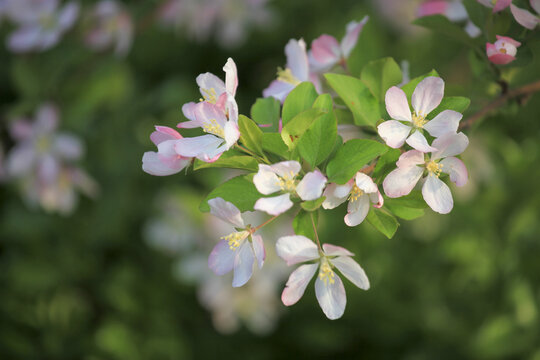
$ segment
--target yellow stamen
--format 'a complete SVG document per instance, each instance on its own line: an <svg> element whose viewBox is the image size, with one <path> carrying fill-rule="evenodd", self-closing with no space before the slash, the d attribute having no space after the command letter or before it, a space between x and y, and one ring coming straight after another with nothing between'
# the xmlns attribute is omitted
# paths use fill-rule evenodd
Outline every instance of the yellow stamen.
<svg viewBox="0 0 540 360"><path fill-rule="evenodd" d="M434 174L437 177L439 177L441 173L443 165L444 164L439 164L432 160L426 165L426 168L430 174Z"/></svg>
<svg viewBox="0 0 540 360"><path fill-rule="evenodd" d="M286 176L280 177L278 175L278 184L281 188L284 191L291 192L295 191L296 187L296 182L294 178L295 177L293 172L291 170L290 173L285 175Z"/></svg>
<svg viewBox="0 0 540 360"><path fill-rule="evenodd" d="M429 120L425 119L425 116L421 114L416 114L416 112L413 112L412 115L412 121L415 127L420 128L422 128L428 121Z"/></svg>
<svg viewBox="0 0 540 360"><path fill-rule="evenodd" d="M247 237L249 233L247 231L244 231L240 232L234 232L226 236L220 238L228 241L229 248L234 251L241 245L242 240L243 240Z"/></svg>
<svg viewBox="0 0 540 360"><path fill-rule="evenodd" d="M326 285L330 284L334 284L335 280L334 279L335 275L333 271L331 266L326 258L322 258L321 260L321 264L319 273L319 277L325 284Z"/></svg>
<svg viewBox="0 0 540 360"><path fill-rule="evenodd" d="M51 142L49 138L45 136L43 136L39 138L36 143L37 151L43 153L43 152L47 152L51 146Z"/></svg>
<svg viewBox="0 0 540 360"><path fill-rule="evenodd" d="M216 119L211 119L209 123L205 123L203 126L203 130L204 132L213 134L222 138L224 138L224 129L217 123Z"/></svg>
<svg viewBox="0 0 540 360"><path fill-rule="evenodd" d="M282 69L283 68L278 68L277 75L277 80L284 82L289 83L293 85L298 85L301 81L294 76L290 68Z"/></svg>
<svg viewBox="0 0 540 360"><path fill-rule="evenodd" d="M364 193L356 184L354 184L349 196L349 201L353 202L358 200Z"/></svg>
<svg viewBox="0 0 540 360"><path fill-rule="evenodd" d="M215 104L217 101L217 94L215 89L214 88L206 89L201 88L201 91L205 100L210 103ZM203 100L201 99L200 99L201 101Z"/></svg>

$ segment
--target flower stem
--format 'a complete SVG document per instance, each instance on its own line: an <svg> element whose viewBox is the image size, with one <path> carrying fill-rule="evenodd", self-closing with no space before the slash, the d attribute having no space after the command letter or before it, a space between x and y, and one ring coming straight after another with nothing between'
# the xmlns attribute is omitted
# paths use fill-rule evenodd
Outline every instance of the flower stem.
<svg viewBox="0 0 540 360"><path fill-rule="evenodd" d="M313 217L313 212L310 212L310 216L312 224L314 231L316 241L320 251L322 251L322 249L319 238L316 225L315 224Z"/></svg>
<svg viewBox="0 0 540 360"><path fill-rule="evenodd" d="M278 217L279 217L279 215L275 215L277 216L274 216L263 223L252 229L252 233L254 233L260 229L261 228L265 226L270 223Z"/></svg>
<svg viewBox="0 0 540 360"><path fill-rule="evenodd" d="M267 164L270 164L269 160L263 154L263 157L258 156L254 153L246 148L238 144L235 145L235 146L246 153L250 155Z"/></svg>

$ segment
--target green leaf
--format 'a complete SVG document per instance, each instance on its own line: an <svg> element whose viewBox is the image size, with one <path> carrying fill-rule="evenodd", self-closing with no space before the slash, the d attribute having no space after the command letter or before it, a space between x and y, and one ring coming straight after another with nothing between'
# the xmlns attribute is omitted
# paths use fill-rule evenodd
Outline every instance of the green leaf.
<svg viewBox="0 0 540 360"><path fill-rule="evenodd" d="M266 98L258 98L255 103L251 108L251 117L256 123L264 125L269 125L271 126L261 128L263 132L277 132L278 130L280 115L280 101L272 97L268 97Z"/></svg>
<svg viewBox="0 0 540 360"><path fill-rule="evenodd" d="M422 196L421 191L415 190L408 195L398 198L385 198L385 202L384 204L392 213L401 218L405 220L411 220L415 219L424 215L424 210L427 206Z"/></svg>
<svg viewBox="0 0 540 360"><path fill-rule="evenodd" d="M391 239L394 235L398 228L399 224L397 220L394 216L383 210L375 208L371 208L367 216L367 221L379 231L388 238Z"/></svg>
<svg viewBox="0 0 540 360"><path fill-rule="evenodd" d="M400 67L394 60L393 58L388 57L368 63L362 70L360 79L364 82L378 101L383 103L386 91L391 87L402 82L402 75Z"/></svg>
<svg viewBox="0 0 540 360"><path fill-rule="evenodd" d="M376 141L363 139L354 139L345 143L337 152L334 158L329 161L326 170L329 182L334 182L338 184L344 184L348 181L366 164L387 151L388 147L385 145Z"/></svg>
<svg viewBox="0 0 540 360"><path fill-rule="evenodd" d="M350 76L335 74L324 74L325 77L330 85L342 99L347 107L351 110L356 125L365 125L374 127L381 117L378 101L371 93L367 86L359 79Z"/></svg>
<svg viewBox="0 0 540 360"><path fill-rule="evenodd" d="M463 97L446 97L442 99L442 100L439 106L431 112L429 114L429 118L432 119L441 112L445 110L453 110L462 113L469 107L470 103L470 99Z"/></svg>
<svg viewBox="0 0 540 360"><path fill-rule="evenodd" d="M277 133L263 133L262 142L262 146L264 151L274 154L287 159L289 158L289 151L287 145L283 141L281 134Z"/></svg>
<svg viewBox="0 0 540 360"><path fill-rule="evenodd" d="M470 20L478 27L482 30L485 26L486 20L490 15L491 9L481 4L476 0L467 0L462 2L465 7Z"/></svg>
<svg viewBox="0 0 540 360"><path fill-rule="evenodd" d="M282 114L282 121L284 126L295 117L302 112L306 110L311 108L318 94L314 86L311 82L304 82L295 87L289 94L285 100L283 105Z"/></svg>
<svg viewBox="0 0 540 360"><path fill-rule="evenodd" d="M323 196L318 199L309 201L305 201L301 203L301 208L309 212L317 210L322 204L326 198L327 197Z"/></svg>
<svg viewBox="0 0 540 360"><path fill-rule="evenodd" d="M263 155L262 140L263 133L256 123L247 117L243 115L239 115L238 123L240 134L240 142L248 149L254 152L259 155Z"/></svg>
<svg viewBox="0 0 540 360"><path fill-rule="evenodd" d="M399 149L395 149L389 148L387 152L381 156L378 160L375 168L372 174L372 177L376 183L380 183L386 176L389 173L396 168L396 163L401 155L401 151Z"/></svg>
<svg viewBox="0 0 540 360"><path fill-rule="evenodd" d="M318 212L308 212L304 210L300 210L294 219L292 224L294 231L296 235L301 235L305 236L314 241L315 241L315 234L313 226L314 221L316 227L318 224ZM313 222L311 217L313 215Z"/></svg>
<svg viewBox="0 0 540 360"><path fill-rule="evenodd" d="M313 123L317 119L325 113L319 109L309 109L297 115L284 126L281 133L281 137L284 143L288 146L289 150L293 150L297 145L299 143L299 139L303 136L306 131Z"/></svg>
<svg viewBox="0 0 540 360"><path fill-rule="evenodd" d="M214 198L220 197L227 201L232 202L241 212L248 211L252 211L255 203L259 198L263 197L257 190L252 180L253 175L244 175L235 177L223 183L213 190L210 193L200 205L199 208L201 212L208 212L210 209L207 201Z"/></svg>
<svg viewBox="0 0 540 360"><path fill-rule="evenodd" d="M435 70L431 70L429 73L419 76L413 79L408 83L404 85L400 88L405 92L410 103L412 95L417 85L425 78L431 76L439 77L439 73Z"/></svg>
<svg viewBox="0 0 540 360"><path fill-rule="evenodd" d="M313 167L323 162L329 156L333 149L337 135L337 121L333 111L333 103L330 94L323 94L318 97L313 106L314 109L319 109L326 112L315 120L299 140L297 145L301 156Z"/></svg>
<svg viewBox="0 0 540 360"><path fill-rule="evenodd" d="M442 15L433 15L431 16L426 16L418 18L413 22L413 24L421 26L446 36L467 45L471 47L475 47L476 43L462 28L462 27L454 23L452 23L449 19Z"/></svg>
<svg viewBox="0 0 540 360"><path fill-rule="evenodd" d="M250 156L243 155L243 154L233 150L229 150L221 155L221 156L217 161L208 163L201 161L197 159L195 160L193 169L196 170L207 168L229 168L246 170L251 171L258 171L258 163L256 159Z"/></svg>

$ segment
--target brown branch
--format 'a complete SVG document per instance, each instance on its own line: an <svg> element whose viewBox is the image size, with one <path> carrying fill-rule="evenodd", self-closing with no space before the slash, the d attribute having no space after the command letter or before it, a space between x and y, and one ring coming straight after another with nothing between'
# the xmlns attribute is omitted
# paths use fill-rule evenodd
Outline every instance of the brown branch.
<svg viewBox="0 0 540 360"><path fill-rule="evenodd" d="M502 95L498 98L490 103L479 111L471 116L465 121L460 124L459 128L461 129L470 127L474 123L480 119L487 115L492 111L500 107L505 104L508 100L524 95L529 95L534 93L540 91L540 80L535 82L534 82L515 89L509 91Z"/></svg>

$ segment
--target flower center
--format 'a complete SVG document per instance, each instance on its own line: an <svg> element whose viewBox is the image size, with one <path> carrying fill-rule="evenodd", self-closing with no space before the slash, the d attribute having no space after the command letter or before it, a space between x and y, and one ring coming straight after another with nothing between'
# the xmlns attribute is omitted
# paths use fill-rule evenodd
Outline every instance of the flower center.
<svg viewBox="0 0 540 360"><path fill-rule="evenodd" d="M51 146L51 142L49 138L45 136L41 136L36 142L36 147L38 152L43 153L47 152L50 148Z"/></svg>
<svg viewBox="0 0 540 360"><path fill-rule="evenodd" d="M234 251L240 246L242 241L246 238L249 233L247 231L244 231L240 232L234 232L226 236L220 238L228 241L229 248L233 251Z"/></svg>
<svg viewBox="0 0 540 360"><path fill-rule="evenodd" d="M43 28L43 29L48 30L54 29L56 26L57 22L55 17L49 14L44 14L40 17L39 22Z"/></svg>
<svg viewBox="0 0 540 360"><path fill-rule="evenodd" d="M349 196L349 200L352 202L356 201L365 193L355 184L354 184Z"/></svg>
<svg viewBox="0 0 540 360"><path fill-rule="evenodd" d="M432 160L426 165L426 169L427 169L429 173L433 174L438 177L439 177L442 170L443 164L439 164Z"/></svg>
<svg viewBox="0 0 540 360"><path fill-rule="evenodd" d="M296 182L294 178L295 177L293 172L291 171L290 170L290 174L287 174L282 177L278 177L278 184L284 192L285 191L290 192L294 192L296 188Z"/></svg>
<svg viewBox="0 0 540 360"><path fill-rule="evenodd" d="M206 89L201 88L201 92L203 96L205 101L210 102L208 103L216 104L217 100L217 93L215 89L214 88ZM200 99L200 101L203 101L203 99Z"/></svg>
<svg viewBox="0 0 540 360"><path fill-rule="evenodd" d="M203 125L203 130L204 132L213 134L222 138L224 138L224 129L217 123L216 119L211 119L211 120Z"/></svg>
<svg viewBox="0 0 540 360"><path fill-rule="evenodd" d="M277 80L284 82L289 83L293 85L298 85L301 81L294 76L290 68L282 69L283 68L278 68L277 75Z"/></svg>
<svg viewBox="0 0 540 360"><path fill-rule="evenodd" d="M334 284L335 280L334 279L335 275L327 259L326 258L322 258L321 263L319 274L319 278L326 284L324 285L333 284Z"/></svg>
<svg viewBox="0 0 540 360"><path fill-rule="evenodd" d="M425 116L421 114L416 114L416 112L413 112L412 115L412 121L415 127L419 128L423 128L423 127L428 121L429 120L425 119Z"/></svg>

